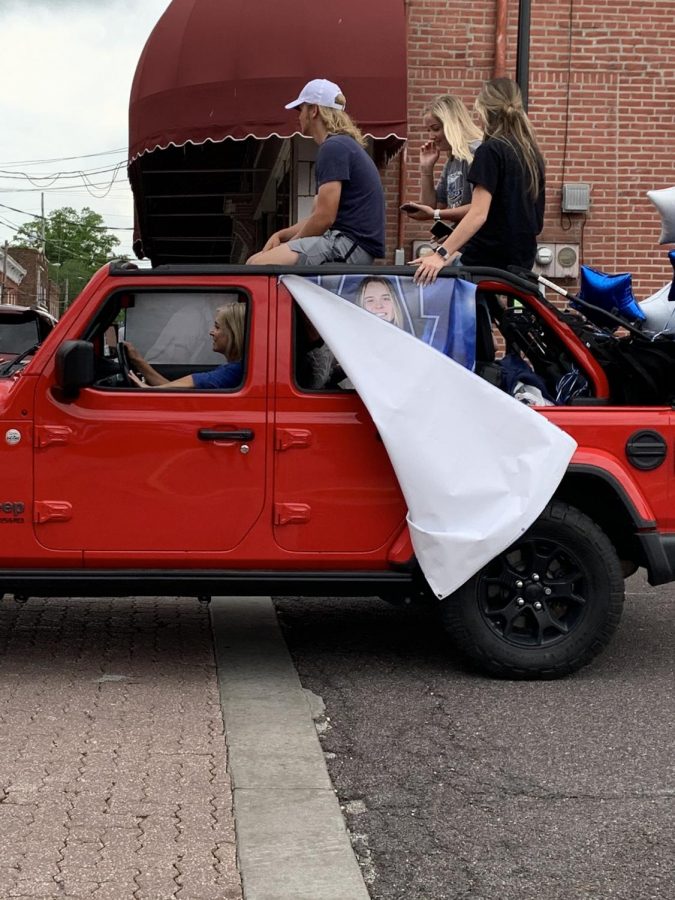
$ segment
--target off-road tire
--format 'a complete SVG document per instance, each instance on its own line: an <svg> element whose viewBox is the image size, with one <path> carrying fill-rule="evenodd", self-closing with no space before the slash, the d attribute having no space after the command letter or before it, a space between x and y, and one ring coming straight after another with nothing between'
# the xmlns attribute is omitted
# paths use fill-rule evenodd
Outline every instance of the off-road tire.
<svg viewBox="0 0 675 900"><path fill-rule="evenodd" d="M590 518L577 509L562 502L551 502L526 533L441 604L443 623L453 644L470 662L492 675L518 679L550 679L570 674L590 662L608 643L620 620L624 597L624 587L619 559L609 538Z"/></svg>

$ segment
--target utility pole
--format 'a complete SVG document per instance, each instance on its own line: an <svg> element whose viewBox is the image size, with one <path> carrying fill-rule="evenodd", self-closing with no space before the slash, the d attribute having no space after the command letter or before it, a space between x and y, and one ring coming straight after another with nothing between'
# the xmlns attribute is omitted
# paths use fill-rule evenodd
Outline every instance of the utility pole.
<svg viewBox="0 0 675 900"><path fill-rule="evenodd" d="M43 255L45 254L46 244L46 227L45 223L44 202L44 193L41 193L41 234L42 242L41 251Z"/></svg>
<svg viewBox="0 0 675 900"><path fill-rule="evenodd" d="M3 246L2 282L0 288L0 303L3 303L4 301L6 286L7 255L8 253L8 242L6 239Z"/></svg>
<svg viewBox="0 0 675 900"><path fill-rule="evenodd" d="M46 306L48 305L45 301L45 290L42 284L42 267L44 266L46 243L45 216L44 213L44 191L41 194L41 246L38 254L36 288L36 306L40 306L42 300L42 305ZM47 283L47 292L49 283L48 276L45 279Z"/></svg>

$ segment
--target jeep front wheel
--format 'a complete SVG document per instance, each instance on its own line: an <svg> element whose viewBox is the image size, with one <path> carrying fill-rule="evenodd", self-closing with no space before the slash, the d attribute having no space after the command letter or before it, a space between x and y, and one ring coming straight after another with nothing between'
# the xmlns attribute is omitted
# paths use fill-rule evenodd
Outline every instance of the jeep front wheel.
<svg viewBox="0 0 675 900"><path fill-rule="evenodd" d="M511 678L555 678L571 673L586 664L607 645L620 620L624 596L624 587L619 560L613 546L605 534L592 520L575 508L560 502L552 502L526 533L441 604L443 622L454 645L471 661L491 674Z"/></svg>

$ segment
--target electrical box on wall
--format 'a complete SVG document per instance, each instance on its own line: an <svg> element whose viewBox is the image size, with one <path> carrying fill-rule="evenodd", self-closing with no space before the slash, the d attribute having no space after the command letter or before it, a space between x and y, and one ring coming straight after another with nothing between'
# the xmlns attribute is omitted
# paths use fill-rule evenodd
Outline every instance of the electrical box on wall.
<svg viewBox="0 0 675 900"><path fill-rule="evenodd" d="M436 244L431 240L415 240L412 242L411 259L415 259L421 255L425 255L434 252Z"/></svg>
<svg viewBox="0 0 675 900"><path fill-rule="evenodd" d="M575 244L556 244L556 248L554 272L554 277L559 278L577 278L579 274L579 245Z"/></svg>
<svg viewBox="0 0 675 900"><path fill-rule="evenodd" d="M538 273L550 278L577 278L579 274L579 245L570 243L542 243L538 245L533 270Z"/></svg>
<svg viewBox="0 0 675 900"><path fill-rule="evenodd" d="M533 271L544 276L553 277L553 266L555 255L555 244L549 243L540 243L537 247Z"/></svg>
<svg viewBox="0 0 675 900"><path fill-rule="evenodd" d="M580 213L588 211L590 204L590 185L587 183L565 183L562 187L561 207L562 212L571 213Z"/></svg>

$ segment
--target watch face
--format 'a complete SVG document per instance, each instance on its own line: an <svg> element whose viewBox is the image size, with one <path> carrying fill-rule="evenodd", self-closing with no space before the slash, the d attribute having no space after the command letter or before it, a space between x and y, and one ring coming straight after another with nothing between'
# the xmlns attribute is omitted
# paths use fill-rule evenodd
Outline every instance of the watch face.
<svg viewBox="0 0 675 900"><path fill-rule="evenodd" d="M442 246L438 248L437 247L436 253L442 257L440 258L446 259L449 255L447 250L443 247Z"/></svg>

